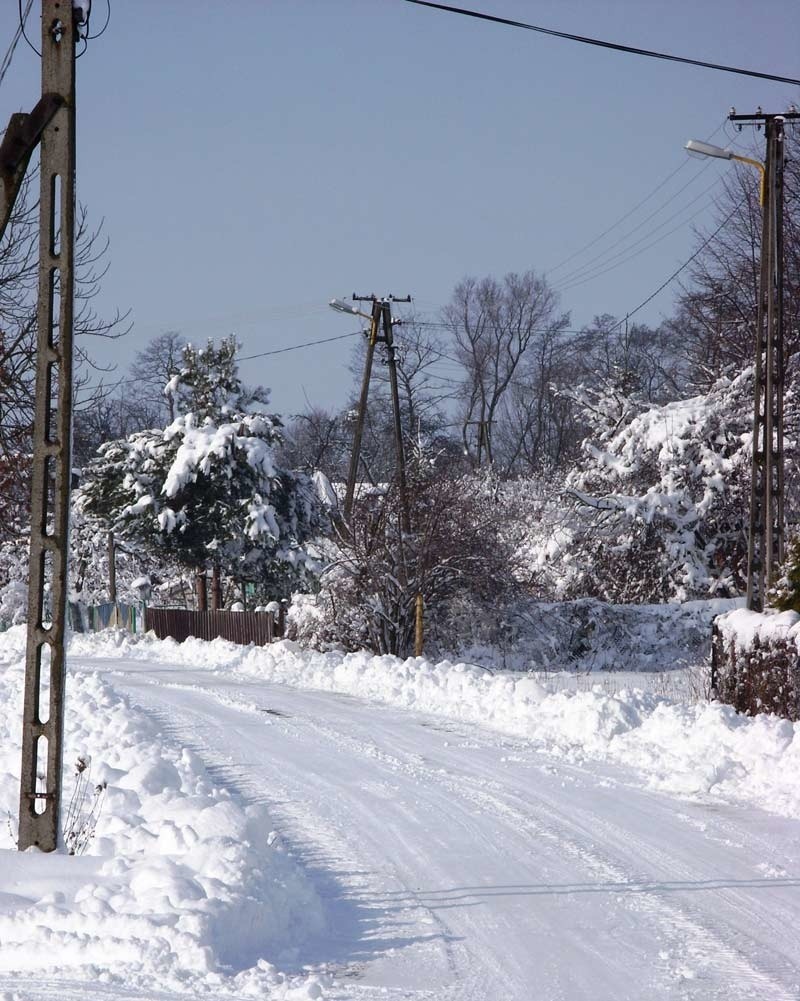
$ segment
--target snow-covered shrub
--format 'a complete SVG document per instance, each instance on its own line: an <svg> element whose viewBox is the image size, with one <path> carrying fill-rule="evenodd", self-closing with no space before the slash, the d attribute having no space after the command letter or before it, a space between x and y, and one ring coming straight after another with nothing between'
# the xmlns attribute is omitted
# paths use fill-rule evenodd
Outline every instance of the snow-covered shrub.
<svg viewBox="0 0 800 1001"><path fill-rule="evenodd" d="M554 535L538 545L539 558L555 595L562 597L594 596L605 600L649 602L735 595L741 590L746 572L746 539L749 504L753 395L753 374L750 370L734 379L719 379L708 394L634 413L623 410L618 422L594 420L595 431L583 444L583 463L567 477L564 492L572 507ZM794 421L795 398L787 393L787 419Z"/></svg>
<svg viewBox="0 0 800 1001"><path fill-rule="evenodd" d="M795 721L800 720L800 614L791 611L761 613L740 609L715 619L713 659L714 686L718 699L745 714L771 713Z"/></svg>
<svg viewBox="0 0 800 1001"><path fill-rule="evenodd" d="M27 621L28 597L28 591L27 584L20 580L12 580L0 589L0 627L7 628Z"/></svg>
<svg viewBox="0 0 800 1001"><path fill-rule="evenodd" d="M270 598L305 583L310 561L303 545L309 534L320 527L323 516L310 477L276 468L272 448L278 433L279 421L262 414L238 414L216 423L208 417L201 423L191 414L180 417L166 429L143 431L101 447L99 458L91 463L76 501L82 514L114 532L123 542L144 547L152 555L190 567L201 567L213 561L236 580L258 581L268 586Z"/></svg>
<svg viewBox="0 0 800 1001"><path fill-rule="evenodd" d="M370 649L378 653L409 654L413 643L417 594L422 594L425 612L425 651L455 650L462 642L496 639L507 605L519 587L512 542L501 529L503 506L497 502L496 485L491 477L440 472L429 465L415 464L408 481L410 532L400 533L400 498L394 485L358 498L348 530L326 547L320 593L312 601L302 601L289 612L289 635L319 648Z"/></svg>
<svg viewBox="0 0 800 1001"><path fill-rule="evenodd" d="M780 575L769 592L769 604L780 611L791 611L800 612L800 536L795 536L790 540L784 562L779 571Z"/></svg>

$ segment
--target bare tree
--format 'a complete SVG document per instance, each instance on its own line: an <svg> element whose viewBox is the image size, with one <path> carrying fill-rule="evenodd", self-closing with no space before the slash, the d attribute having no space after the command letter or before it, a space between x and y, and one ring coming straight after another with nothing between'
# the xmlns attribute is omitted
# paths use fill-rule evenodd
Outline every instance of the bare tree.
<svg viewBox="0 0 800 1001"><path fill-rule="evenodd" d="M456 355L465 369L462 404L463 447L478 466L485 452L489 463L493 461L494 426L501 415L501 404L514 379L521 370L529 348L542 336L551 336L568 325L568 315L557 315L557 296L544 279L530 271L523 274L509 273L500 281L491 277L480 279L466 278L458 284L443 315L456 343ZM478 429L474 442L471 431L474 426Z"/></svg>
<svg viewBox="0 0 800 1001"><path fill-rule="evenodd" d="M425 609L427 650L455 650L470 632L469 620L477 624L484 617L501 628L502 609L519 591L514 542L509 536L490 476L469 473L456 477L432 467L411 469L408 484L412 532L399 537L399 496L395 483L358 497L349 529L333 547L331 562L323 576L320 596L322 631L314 642L336 642L354 649L366 646L377 653L409 656L413 646L416 598L422 594Z"/></svg>
<svg viewBox="0 0 800 1001"><path fill-rule="evenodd" d="M686 370L687 379L695 391L706 391L721 374L734 375L752 363L760 268L762 211L759 201L759 180L756 171L740 169L725 175L723 193L718 202L710 231L719 230L711 241L707 232L697 232L698 242L706 242L692 266L681 296L676 317L664 325L663 334L670 339ZM785 338L788 355L796 354L800 346L800 159L800 139L787 129L786 142L787 159L784 174L784 245L785 253L784 292ZM764 154L754 149L753 155L759 158Z"/></svg>
<svg viewBox="0 0 800 1001"><path fill-rule="evenodd" d="M24 181L0 248L0 465L5 487L0 505L3 533L14 532L25 520L28 506L31 436L34 418L37 323L38 248L39 230L38 207L34 192L38 179L34 171ZM94 407L105 394L101 387L89 387L89 374L100 370L87 351L88 337L119 338L127 332L126 316L117 313L109 319L98 316L93 303L108 265L108 240L102 235L102 224L92 229L85 207L79 205L76 222L75 286L76 382L76 410ZM6 518L6 507L15 513Z"/></svg>
<svg viewBox="0 0 800 1001"><path fill-rule="evenodd" d="M501 419L496 423L493 439L496 462L506 477L514 473L547 472L559 468L576 454L578 444L570 401L557 391L557 387L573 370L572 357L561 330L554 327L539 334L529 347L518 377L512 381L500 407Z"/></svg>
<svg viewBox="0 0 800 1001"><path fill-rule="evenodd" d="M167 384L182 368L182 353L187 341L177 331L167 331L151 340L145 348L138 352L130 369L130 379L136 383L138 397L163 418L173 423L176 416L174 397L164 392Z"/></svg>
<svg viewBox="0 0 800 1001"><path fill-rule="evenodd" d="M330 481L343 481L346 477L352 438L352 434L344 415L331 413L323 408L310 405L308 411L293 416L286 426L282 443L278 449L281 462L289 468L310 471L320 470Z"/></svg>

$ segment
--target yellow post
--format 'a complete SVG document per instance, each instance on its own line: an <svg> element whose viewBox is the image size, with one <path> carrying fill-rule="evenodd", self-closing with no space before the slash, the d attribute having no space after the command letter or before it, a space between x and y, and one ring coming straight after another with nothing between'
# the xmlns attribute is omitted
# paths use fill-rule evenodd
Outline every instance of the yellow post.
<svg viewBox="0 0 800 1001"><path fill-rule="evenodd" d="M416 616L415 643L414 652L416 657L421 657L423 654L424 636L423 625L423 616L424 606L422 593L418 593L416 600Z"/></svg>

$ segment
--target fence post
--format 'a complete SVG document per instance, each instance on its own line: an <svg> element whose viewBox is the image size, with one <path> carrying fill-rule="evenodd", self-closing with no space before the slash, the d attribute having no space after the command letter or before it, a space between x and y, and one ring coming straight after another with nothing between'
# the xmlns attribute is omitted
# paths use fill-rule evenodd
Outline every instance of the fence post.
<svg viewBox="0 0 800 1001"><path fill-rule="evenodd" d="M719 670L720 666L719 662L721 637L718 625L715 617L712 623L711 658L710 694L711 699L718 699L718 694Z"/></svg>

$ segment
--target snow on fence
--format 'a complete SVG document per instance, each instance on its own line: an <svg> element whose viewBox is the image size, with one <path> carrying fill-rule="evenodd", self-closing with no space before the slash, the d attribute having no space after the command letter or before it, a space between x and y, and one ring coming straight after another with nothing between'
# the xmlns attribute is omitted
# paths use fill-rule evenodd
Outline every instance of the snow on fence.
<svg viewBox="0 0 800 1001"><path fill-rule="evenodd" d="M712 691L719 700L746 714L771 713L793 721L800 720L800 615L792 612L762 614L741 609L716 617L712 632Z"/></svg>
<svg viewBox="0 0 800 1001"><path fill-rule="evenodd" d="M181 643L190 637L206 640L221 638L239 644L265 645L282 636L284 629L284 616L280 612L277 616L271 611L248 612L244 611L197 611L181 609L147 607L145 611L144 622L146 632L153 631L159 639L172 638Z"/></svg>

